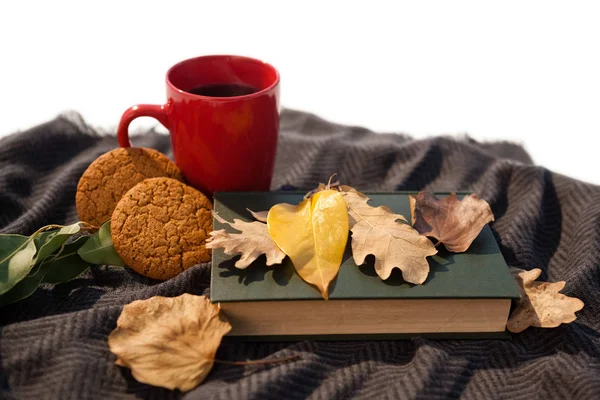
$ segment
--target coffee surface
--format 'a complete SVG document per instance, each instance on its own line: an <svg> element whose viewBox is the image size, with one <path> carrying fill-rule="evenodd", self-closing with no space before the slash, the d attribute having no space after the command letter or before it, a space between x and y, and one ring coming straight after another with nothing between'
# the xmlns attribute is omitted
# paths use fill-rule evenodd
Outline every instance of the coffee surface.
<svg viewBox="0 0 600 400"><path fill-rule="evenodd" d="M230 97L241 96L251 94L259 91L257 88L250 86L240 84L230 83L228 84L219 84L203 85L199 86L187 91L190 93L198 95L213 97Z"/></svg>

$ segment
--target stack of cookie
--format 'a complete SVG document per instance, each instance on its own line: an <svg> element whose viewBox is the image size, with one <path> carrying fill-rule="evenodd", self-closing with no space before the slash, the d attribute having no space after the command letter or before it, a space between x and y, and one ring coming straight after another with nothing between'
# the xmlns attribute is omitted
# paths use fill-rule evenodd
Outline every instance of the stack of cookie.
<svg viewBox="0 0 600 400"><path fill-rule="evenodd" d="M184 178L178 167L165 155L153 149L141 148L117 148L99 157L86 170L79 181L76 197L77 211L81 220L98 226L110 219L112 237L115 250L132 269L147 277L160 280L166 280L197 264L210 261L212 252L204 246L206 239L212 230L211 201L202 193L184 183Z"/></svg>

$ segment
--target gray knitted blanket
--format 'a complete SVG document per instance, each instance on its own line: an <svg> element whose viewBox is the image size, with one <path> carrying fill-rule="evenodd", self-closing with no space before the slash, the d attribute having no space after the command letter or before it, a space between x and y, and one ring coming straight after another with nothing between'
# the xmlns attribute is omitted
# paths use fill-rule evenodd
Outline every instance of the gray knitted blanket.
<svg viewBox="0 0 600 400"><path fill-rule="evenodd" d="M508 264L525 269L542 268L542 280L567 280L564 293L581 298L586 303L576 322L553 329L531 328L510 340L435 341L418 338L394 341L255 343L222 344L218 359L241 360L301 354L301 358L285 364L244 366L216 365L204 383L188 393L173 392L135 382L128 370L116 366L106 343L124 304L157 295L176 296L184 293L209 294L209 265L199 265L171 280L160 284L121 268L98 266L69 283L44 286L28 299L0 309L0 397L10 399L176 399L357 399L450 398L485 399L594 399L600 397L600 188L562 176L534 164L522 148L506 143L481 144L467 138L440 137L423 140L392 134L375 134L363 128L336 125L308 114L286 110L282 115L281 134L273 189L291 186L309 190L337 171L340 180L361 190L472 190L489 202L497 220L491 225ZM114 136L97 134L76 117L61 118L0 140L0 232L29 234L45 224L77 221L74 203L77 180L94 158L118 145ZM139 135L134 142L139 146L151 147L171 155L169 137L151 132Z"/></svg>

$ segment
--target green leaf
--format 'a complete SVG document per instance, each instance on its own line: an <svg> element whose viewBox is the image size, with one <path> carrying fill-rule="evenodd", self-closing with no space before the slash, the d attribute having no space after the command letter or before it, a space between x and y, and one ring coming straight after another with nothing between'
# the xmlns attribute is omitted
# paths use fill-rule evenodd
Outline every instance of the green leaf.
<svg viewBox="0 0 600 400"><path fill-rule="evenodd" d="M69 281L75 278L88 269L90 264L82 259L77 252L80 247L87 241L88 237L81 237L71 243L66 245L63 251L55 257L46 259L51 264L49 269L43 278L42 282L55 284Z"/></svg>
<svg viewBox="0 0 600 400"><path fill-rule="evenodd" d="M40 262L60 248L73 234L78 233L81 229L80 223L78 221L77 223L63 227L58 230L43 232L36 237L36 244L39 250L35 258L36 262Z"/></svg>
<svg viewBox="0 0 600 400"><path fill-rule="evenodd" d="M0 296L0 307L23 299L28 297L35 292L41 283L62 283L73 279L89 268L89 263L81 259L76 251L87 241L87 237L80 237L73 242L64 246L63 252L46 257L42 261L37 263L27 276L21 280L7 292Z"/></svg>
<svg viewBox="0 0 600 400"><path fill-rule="evenodd" d="M0 235L0 296L13 289L21 280L30 275L36 263L41 262L47 257L63 246L66 240L81 230L80 223L70 225L43 232L44 230L54 226L44 227L28 237L20 235Z"/></svg>
<svg viewBox="0 0 600 400"><path fill-rule="evenodd" d="M95 264L106 264L120 266L126 266L113 247L109 221L105 223L94 235L81 237L69 244L65 244L68 239L81 230L81 223L77 223L55 229L53 225L42 228L29 237L18 235L0 235L0 306L12 303L30 296L42 282L49 283L60 283L68 281L78 276L88 268L90 263Z"/></svg>
<svg viewBox="0 0 600 400"><path fill-rule="evenodd" d="M125 262L119 256L114 249L110 229L110 221L106 221L95 234L91 235L88 239L78 251L79 256L84 260L90 263L102 265L126 266Z"/></svg>
<svg viewBox="0 0 600 400"><path fill-rule="evenodd" d="M44 276L50 267L51 263L47 262L42 262L34 267L29 274L8 291L0 296L0 307L23 299L35 292Z"/></svg>
<svg viewBox="0 0 600 400"><path fill-rule="evenodd" d="M9 235L0 235L0 296L13 288L20 280L26 277L34 266L35 262L36 247L33 238L20 235L7 234Z"/></svg>

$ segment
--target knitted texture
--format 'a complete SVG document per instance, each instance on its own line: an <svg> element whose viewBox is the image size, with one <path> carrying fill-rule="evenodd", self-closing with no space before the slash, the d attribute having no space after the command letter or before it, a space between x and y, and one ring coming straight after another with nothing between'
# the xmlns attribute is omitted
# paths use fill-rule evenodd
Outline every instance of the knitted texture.
<svg viewBox="0 0 600 400"><path fill-rule="evenodd" d="M534 164L522 147L505 143L480 144L468 138L437 137L421 140L394 134L376 134L362 128L336 125L309 114L286 110L283 114L273 189L293 187L308 190L337 172L340 181L363 191L394 190L471 190L489 202L496 218L491 226L509 265L525 269L542 268L542 280L567 280L564 293L581 298L586 304L574 323L553 329L530 328L508 340L460 340L438 341L415 338L410 340L337 342L305 341L282 343L223 343L216 357L220 359L241 360L299 354L302 358L284 364L241 366L216 364L205 382L189 393L173 392L135 382L128 370L114 365L115 358L109 351L107 340L125 303L157 295L174 297L183 293L208 294L210 277L209 264L195 266L173 279L159 284L126 269L95 265L88 273L66 284L42 286L30 298L0 309L0 397L10 399L306 399L456 398L479 399L593 399L600 393L600 203L600 188L562 176ZM29 234L47 223L67 224L78 220L74 204L76 185L83 171L99 155L117 146L115 136L97 134L76 117L61 118L0 140L0 232ZM149 132L132 137L133 145L154 148L171 156L169 136Z"/></svg>

